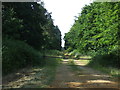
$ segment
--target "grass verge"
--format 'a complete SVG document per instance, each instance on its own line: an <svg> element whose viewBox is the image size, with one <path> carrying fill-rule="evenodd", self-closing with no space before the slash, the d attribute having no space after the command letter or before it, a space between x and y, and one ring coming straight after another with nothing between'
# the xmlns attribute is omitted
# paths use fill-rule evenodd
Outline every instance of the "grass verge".
<svg viewBox="0 0 120 90"><path fill-rule="evenodd" d="M103 67L103 66L96 63L97 64L93 64L95 65L88 63L90 64L86 65L96 70L98 70L102 72L110 75L114 77L120 77L120 69L119 69L112 67Z"/></svg>

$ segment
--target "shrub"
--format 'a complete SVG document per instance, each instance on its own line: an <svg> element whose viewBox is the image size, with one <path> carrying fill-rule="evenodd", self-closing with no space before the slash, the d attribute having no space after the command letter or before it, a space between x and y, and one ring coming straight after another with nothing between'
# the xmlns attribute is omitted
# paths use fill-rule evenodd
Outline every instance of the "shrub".
<svg viewBox="0 0 120 90"><path fill-rule="evenodd" d="M58 50L46 50L44 51L46 56L56 56L63 55L61 54L63 53Z"/></svg>
<svg viewBox="0 0 120 90"><path fill-rule="evenodd" d="M70 47L65 51L70 52L74 49Z"/></svg>
<svg viewBox="0 0 120 90"><path fill-rule="evenodd" d="M118 59L119 61L120 59L120 58L118 54L116 53L119 51L116 51L112 52L108 54L101 55L97 55L93 57L91 63L90 61L90 65L97 65L95 64L100 65L107 67L111 67L120 68L119 63Z"/></svg>
<svg viewBox="0 0 120 90"><path fill-rule="evenodd" d="M36 64L42 65L43 63L42 54L34 49L30 46L25 43L26 42L16 40L8 39L7 38L3 40L2 49L2 62L3 70L3 74L7 74L8 73L24 67L29 66L38 65Z"/></svg>

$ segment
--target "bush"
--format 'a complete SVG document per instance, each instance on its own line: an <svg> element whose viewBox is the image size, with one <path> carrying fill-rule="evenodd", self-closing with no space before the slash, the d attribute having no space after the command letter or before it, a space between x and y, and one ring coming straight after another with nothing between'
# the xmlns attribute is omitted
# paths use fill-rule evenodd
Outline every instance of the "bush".
<svg viewBox="0 0 120 90"><path fill-rule="evenodd" d="M45 51L45 56L56 56L63 55L61 54L63 53L58 50L45 50L44 53Z"/></svg>
<svg viewBox="0 0 120 90"><path fill-rule="evenodd" d="M70 52L74 51L72 50L74 49L70 47L65 51Z"/></svg>
<svg viewBox="0 0 120 90"><path fill-rule="evenodd" d="M7 38L3 40L2 51L2 62L3 70L3 74L9 74L7 73L12 72L16 70L24 67L29 66L38 65L36 64L42 65L43 63L42 54L34 49L30 46L25 43L26 42L21 41L8 39Z"/></svg>
<svg viewBox="0 0 120 90"><path fill-rule="evenodd" d="M119 51L115 51L113 52L112 52L108 54L101 55L97 55L93 57L91 63L90 61L90 65L95 65L98 64L96 65L101 65L105 67L111 67L120 68L119 63L118 59L119 61L120 59L120 58L117 52Z"/></svg>

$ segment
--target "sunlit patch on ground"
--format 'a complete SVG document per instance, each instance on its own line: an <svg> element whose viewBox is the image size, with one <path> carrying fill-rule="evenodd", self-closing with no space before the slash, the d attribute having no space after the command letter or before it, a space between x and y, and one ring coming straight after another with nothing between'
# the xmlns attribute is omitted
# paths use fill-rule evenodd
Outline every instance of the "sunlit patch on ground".
<svg viewBox="0 0 120 90"><path fill-rule="evenodd" d="M94 77L98 78L101 77L99 78L103 77L110 78L112 77L107 75L103 75L91 74L87 75L83 74L82 76L82 72L77 74L79 75L77 76L82 77L92 77L96 78Z"/></svg>
<svg viewBox="0 0 120 90"><path fill-rule="evenodd" d="M64 84L67 84L68 87L78 87L83 84L79 82L68 82Z"/></svg>
<svg viewBox="0 0 120 90"><path fill-rule="evenodd" d="M34 87L32 88L37 87L41 85L41 81L42 75L41 73L42 69L40 68L33 68L25 72L19 72L15 74L17 75L21 75L22 77L14 81L10 82L6 85L3 85L3 88L23 88L21 87L27 88L27 87L31 88Z"/></svg>
<svg viewBox="0 0 120 90"><path fill-rule="evenodd" d="M41 68L37 68L33 69L34 72L38 72L42 70Z"/></svg>
<svg viewBox="0 0 120 90"><path fill-rule="evenodd" d="M86 66L89 62L91 60L73 60L75 61L77 65Z"/></svg>
<svg viewBox="0 0 120 90"><path fill-rule="evenodd" d="M57 72L56 79L51 86L54 88L59 88L57 87L62 88L118 88L118 83L112 79L112 77L108 75L102 73L98 71L97 71L85 66L89 61L90 60L79 60L69 59L65 59L64 61L63 59L63 64L60 66L59 67L57 70L58 70ZM78 67L77 71L75 73L74 70L75 72L74 68L72 72L70 67L73 67L74 65ZM68 65L69 64L71 65Z"/></svg>
<svg viewBox="0 0 120 90"><path fill-rule="evenodd" d="M107 83L114 84L116 83L111 81L105 80L88 80L87 83Z"/></svg>
<svg viewBox="0 0 120 90"><path fill-rule="evenodd" d="M62 61L63 64L67 64L70 59L67 59L65 60Z"/></svg>
<svg viewBox="0 0 120 90"><path fill-rule="evenodd" d="M87 60L78 60L68 59L64 59L60 65L58 65L56 73L56 77L52 84L48 85L49 84L45 84L42 82L46 82L47 79L51 79L46 76L50 76L52 71L53 71L53 68L50 69L50 65L48 68L47 66L47 70L44 68L38 68L40 67L33 68L28 71L23 73L16 73L16 75L20 75L22 74L23 77L21 77L15 81L13 82L11 82L5 87L10 88L47 88L45 87L54 88L93 88L91 87L100 88L100 87L107 88L116 88L118 87L118 83L110 76L102 73L98 71L97 71L85 66L88 62ZM71 67L74 67L74 69L71 69ZM53 79L53 76L50 78ZM45 77L45 73L47 74ZM52 63L51 65L53 65Z"/></svg>
<svg viewBox="0 0 120 90"><path fill-rule="evenodd" d="M81 88L85 87L88 88L86 87L90 88L94 87L101 88L99 87L104 88L102 87L107 88L111 87L112 89L112 87L115 88L119 87L118 86L118 84L117 83L105 80L90 80L86 82L68 82L64 83L69 87L74 88Z"/></svg>

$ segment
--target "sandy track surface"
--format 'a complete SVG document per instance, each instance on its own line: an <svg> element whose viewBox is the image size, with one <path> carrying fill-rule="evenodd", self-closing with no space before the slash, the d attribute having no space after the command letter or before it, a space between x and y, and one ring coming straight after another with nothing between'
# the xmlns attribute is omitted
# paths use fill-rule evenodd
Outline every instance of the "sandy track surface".
<svg viewBox="0 0 120 90"><path fill-rule="evenodd" d="M71 70L69 65L67 65L67 64L69 60L70 59L64 59L61 65L58 66L56 74L55 81L49 86L52 88L118 88L120 85L117 84L119 84L117 80L117 79L114 78L108 75L102 73L98 71L92 69L88 67L85 67L85 64L82 62L78 60L74 60L74 61L80 70L81 71L75 72Z"/></svg>
<svg viewBox="0 0 120 90"><path fill-rule="evenodd" d="M41 86L49 88L116 88L120 87L119 83L118 83L117 79L114 78L110 76L100 72L92 69L93 68L87 67L86 68L84 61L78 60L74 60L74 61L77 66L79 70L74 71L70 68L72 67L68 65L69 59L64 59L60 65L58 65L56 72L55 80L49 85L48 86L44 86L44 84L42 82L47 79L44 79L44 73L42 73L43 69L39 68L27 68L20 71L19 73L7 76L8 77L4 79L3 86L5 88L41 88Z"/></svg>

